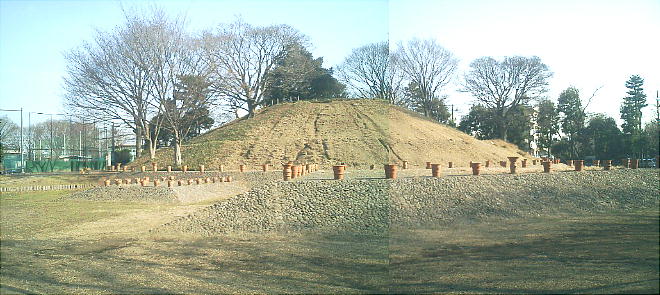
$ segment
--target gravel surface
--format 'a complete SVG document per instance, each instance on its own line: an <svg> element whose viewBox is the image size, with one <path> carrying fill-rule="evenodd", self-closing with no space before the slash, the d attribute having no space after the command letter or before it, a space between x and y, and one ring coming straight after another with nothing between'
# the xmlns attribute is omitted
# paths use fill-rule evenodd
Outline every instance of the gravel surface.
<svg viewBox="0 0 660 295"><path fill-rule="evenodd" d="M143 187L136 185L124 185L122 186L98 187L68 195L62 198L67 199L78 199L98 201L121 201L144 202L173 203L178 202L176 195L172 189L165 187Z"/></svg>
<svg viewBox="0 0 660 295"><path fill-rule="evenodd" d="M625 170L612 171L560 172L550 174L486 175L477 177L469 176L456 176L440 178L412 177L394 180L376 179L348 179L343 181L315 180L286 182L280 181L269 181L233 198L210 206L158 228L157 231L187 232L208 235L219 233L246 231L250 232L304 230L340 230L362 232L382 232L394 227L414 228L444 225L460 221L475 221L492 216L503 217L536 216L549 213L570 212L579 213L646 208L658 208L660 191L658 187L659 175L656 169Z"/></svg>

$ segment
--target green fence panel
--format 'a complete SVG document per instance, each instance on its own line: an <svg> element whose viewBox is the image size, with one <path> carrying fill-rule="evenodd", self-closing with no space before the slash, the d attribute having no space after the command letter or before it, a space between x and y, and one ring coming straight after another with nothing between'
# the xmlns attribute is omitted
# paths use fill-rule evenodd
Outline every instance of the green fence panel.
<svg viewBox="0 0 660 295"><path fill-rule="evenodd" d="M44 160L26 161L26 165L25 170L30 173L41 172L61 172L70 171L74 172L84 168L89 168L93 170L102 170L105 166L105 161L102 159L98 159L94 160L71 160L67 161L59 160Z"/></svg>

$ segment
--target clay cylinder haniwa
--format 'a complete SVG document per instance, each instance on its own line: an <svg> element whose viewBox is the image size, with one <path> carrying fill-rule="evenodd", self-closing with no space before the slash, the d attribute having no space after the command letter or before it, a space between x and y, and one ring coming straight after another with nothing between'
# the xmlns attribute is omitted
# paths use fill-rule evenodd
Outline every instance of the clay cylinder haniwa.
<svg viewBox="0 0 660 295"><path fill-rule="evenodd" d="M177 183L178 186L182 186L183 184L183 180L178 180Z"/></svg>
<svg viewBox="0 0 660 295"><path fill-rule="evenodd" d="M515 175L517 166L516 162L519 157L506 157L509 159L510 165L510 173Z"/></svg>
<svg viewBox="0 0 660 295"><path fill-rule="evenodd" d="M191 179L188 179L187 182L188 185L191 185L195 182Z"/></svg>
<svg viewBox="0 0 660 295"><path fill-rule="evenodd" d="M298 177L298 166L296 165L292 165L291 168L291 178L293 179Z"/></svg>
<svg viewBox="0 0 660 295"><path fill-rule="evenodd" d="M550 173L551 165L552 162L550 161L543 161L542 164L543 165L544 173Z"/></svg>
<svg viewBox="0 0 660 295"><path fill-rule="evenodd" d="M334 165L333 168L334 179L337 180L343 180L345 175L345 173L346 165Z"/></svg>
<svg viewBox="0 0 660 295"><path fill-rule="evenodd" d="M408 169L408 161L403 161L402 168L404 169Z"/></svg>
<svg viewBox="0 0 660 295"><path fill-rule="evenodd" d="M431 164L432 176L432 177L436 177L436 178L441 176L441 165L439 164Z"/></svg>
<svg viewBox="0 0 660 295"><path fill-rule="evenodd" d="M173 181L169 180L167 182L167 187L172 187L172 182Z"/></svg>
<svg viewBox="0 0 660 295"><path fill-rule="evenodd" d="M576 160L574 161L575 171L581 171L583 170L583 166L584 160Z"/></svg>
<svg viewBox="0 0 660 295"><path fill-rule="evenodd" d="M637 169L639 166L639 159L631 159L630 164L630 168L633 169Z"/></svg>
<svg viewBox="0 0 660 295"><path fill-rule="evenodd" d="M375 169L375 165L373 164L370 165L370 170L374 170Z"/></svg>
<svg viewBox="0 0 660 295"><path fill-rule="evenodd" d="M208 177L206 178L205 179L205 183L210 183L211 181L212 180Z"/></svg>
<svg viewBox="0 0 660 295"><path fill-rule="evenodd" d="M200 173L204 173L205 171L205 166L204 165L200 165L199 167Z"/></svg>
<svg viewBox="0 0 660 295"><path fill-rule="evenodd" d="M239 172L244 172L245 170L245 165L241 164L239 166Z"/></svg>
<svg viewBox="0 0 660 295"><path fill-rule="evenodd" d="M110 165L111 166L107 166L106 169L106 170L110 171L114 171L114 166Z"/></svg>
<svg viewBox="0 0 660 295"><path fill-rule="evenodd" d="M527 159L523 159L521 163L522 164L522 168L526 168L527 166Z"/></svg>
<svg viewBox="0 0 660 295"><path fill-rule="evenodd" d="M490 160L486 160L485 165L485 166L487 169L490 165Z"/></svg>
<svg viewBox="0 0 660 295"><path fill-rule="evenodd" d="M212 177L211 179L212 183L216 183L218 179L217 177Z"/></svg>
<svg viewBox="0 0 660 295"><path fill-rule="evenodd" d="M135 172L136 168L135 167L131 167L131 172Z"/></svg>
<svg viewBox="0 0 660 295"><path fill-rule="evenodd" d="M123 166L122 169L123 172L127 172L127 167L125 166Z"/></svg>
<svg viewBox="0 0 660 295"><path fill-rule="evenodd" d="M448 168L453 168L453 162L448 162Z"/></svg>
<svg viewBox="0 0 660 295"><path fill-rule="evenodd" d="M124 179L123 182L124 180L124 184L131 184L131 179Z"/></svg>
<svg viewBox="0 0 660 295"><path fill-rule="evenodd" d="M121 185L122 183L123 182L119 179L114 179L115 185Z"/></svg>
<svg viewBox="0 0 660 295"><path fill-rule="evenodd" d="M384 166L385 174L385 178L388 179L396 179L397 177L397 165L391 164L392 165L389 164L385 165ZM429 167L432 167L430 163L431 162L427 162Z"/></svg>
<svg viewBox="0 0 660 295"><path fill-rule="evenodd" d="M473 162L471 165L472 170L472 174L475 175L480 175L481 162Z"/></svg>
<svg viewBox="0 0 660 295"><path fill-rule="evenodd" d="M569 166L573 166L573 162L575 161L572 160L567 160L567 165Z"/></svg>
<svg viewBox="0 0 660 295"><path fill-rule="evenodd" d="M155 173L158 169L157 163L153 162L155 163L152 163L152 169Z"/></svg>
<svg viewBox="0 0 660 295"><path fill-rule="evenodd" d="M104 186L110 186L110 181L111 180L108 179L104 180Z"/></svg>
<svg viewBox="0 0 660 295"><path fill-rule="evenodd" d="M141 180L140 181L140 185L144 187L144 185L145 187L148 181L146 181L143 179Z"/></svg>
<svg viewBox="0 0 660 295"><path fill-rule="evenodd" d="M426 162L426 169L431 169L431 162Z"/></svg>
<svg viewBox="0 0 660 295"><path fill-rule="evenodd" d="M141 167L141 172L145 172L146 171L146 167L147 166L143 165Z"/></svg>
<svg viewBox="0 0 660 295"><path fill-rule="evenodd" d="M612 164L612 160L605 160L604 167L603 169L608 171L611 170Z"/></svg>
<svg viewBox="0 0 660 295"><path fill-rule="evenodd" d="M537 160L535 159L532 160L532 165L535 165L533 166L537 165Z"/></svg>
<svg viewBox="0 0 660 295"><path fill-rule="evenodd" d="M292 177L292 166L290 163L287 163L283 164L283 180L287 181L291 179Z"/></svg>
<svg viewBox="0 0 660 295"><path fill-rule="evenodd" d="M169 178L167 179L171 180L175 180L175 177L173 176L169 176Z"/></svg>
<svg viewBox="0 0 660 295"><path fill-rule="evenodd" d="M302 176L306 175L305 165L303 164L299 166L299 170L300 176Z"/></svg>
<svg viewBox="0 0 660 295"><path fill-rule="evenodd" d="M154 178L153 184L154 182L154 187L157 187L159 184L159 180L155 179Z"/></svg>
<svg viewBox="0 0 660 295"><path fill-rule="evenodd" d="M201 182L202 181L198 178L195 178L194 181L195 184L199 185Z"/></svg>
<svg viewBox="0 0 660 295"><path fill-rule="evenodd" d="M269 167L268 166L270 165L266 164L263 164L262 167L263 172L267 172Z"/></svg>
<svg viewBox="0 0 660 295"><path fill-rule="evenodd" d="M167 172L172 172L172 167L173 166L169 165L167 167Z"/></svg>
<svg viewBox="0 0 660 295"><path fill-rule="evenodd" d="M230 176L226 176L225 178L225 182L232 182L232 179L234 179Z"/></svg>
<svg viewBox="0 0 660 295"><path fill-rule="evenodd" d="M224 165L220 165L219 168L219 172L224 172Z"/></svg>
<svg viewBox="0 0 660 295"><path fill-rule="evenodd" d="M500 161L500 166L502 167L506 167L507 163L506 161Z"/></svg>
<svg viewBox="0 0 660 295"><path fill-rule="evenodd" d="M596 167L600 166L600 160L593 160L592 165Z"/></svg>
<svg viewBox="0 0 660 295"><path fill-rule="evenodd" d="M182 167L182 171L185 172L189 171L188 170L188 166L187 165L183 165Z"/></svg>

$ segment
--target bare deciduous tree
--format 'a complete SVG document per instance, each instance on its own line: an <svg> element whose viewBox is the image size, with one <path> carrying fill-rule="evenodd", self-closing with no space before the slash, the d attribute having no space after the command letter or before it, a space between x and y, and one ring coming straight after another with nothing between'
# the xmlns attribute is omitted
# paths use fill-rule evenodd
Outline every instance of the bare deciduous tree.
<svg viewBox="0 0 660 295"><path fill-rule="evenodd" d="M152 63L158 59L149 51L153 49L149 36L159 32L158 27L167 22L163 13L157 12L150 18L144 18L126 15L126 23L110 32L98 32L93 43L85 42L81 47L65 53L67 64L67 75L64 79L64 86L66 93L66 103L71 114L78 116L84 115L98 119L118 118L136 134L136 154L141 155L143 138L148 142L151 158L155 157L155 141L151 137L152 133L157 135L157 130L149 130L149 117L157 115L159 110L153 107L154 103L155 82L152 75L155 67ZM155 128L160 128L158 123Z"/></svg>
<svg viewBox="0 0 660 295"><path fill-rule="evenodd" d="M541 62L540 57L525 57L516 56L512 57L505 57L503 61L499 62L491 57L482 57L475 60L470 64L471 70L466 74L462 91L471 93L478 102L495 111L497 126L497 132L501 139L507 140L507 123L510 119L510 111L519 105L525 104L530 100L538 97L547 90L548 80L552 75L547 66Z"/></svg>
<svg viewBox="0 0 660 295"><path fill-rule="evenodd" d="M212 71L211 81L215 92L229 105L236 110L241 109L247 111L250 117L254 115L254 111L264 103L264 92L270 74L274 66L285 54L287 48L297 43L304 44L306 38L295 29L287 25L274 25L262 27L254 26L238 20L230 24L221 25L215 33L206 33L204 37L205 45L205 57Z"/></svg>
<svg viewBox="0 0 660 295"><path fill-rule="evenodd" d="M430 39L422 40L415 38L406 43L399 43L396 51L393 56L395 63L405 79L408 85L415 85L418 95L413 97L415 105L424 106L423 112L427 117L431 110L426 108L434 105L434 101L439 99L442 88L446 86L453 78L458 65L458 61L451 52L443 47L434 39Z"/></svg>
<svg viewBox="0 0 660 295"><path fill-rule="evenodd" d="M390 101L390 103L397 104L400 90L402 77L397 73L397 69L393 64L389 49L389 43L385 41L366 45L353 50L351 54L345 59L338 69L338 76L341 81L349 86L350 91L362 98L381 98Z"/></svg>

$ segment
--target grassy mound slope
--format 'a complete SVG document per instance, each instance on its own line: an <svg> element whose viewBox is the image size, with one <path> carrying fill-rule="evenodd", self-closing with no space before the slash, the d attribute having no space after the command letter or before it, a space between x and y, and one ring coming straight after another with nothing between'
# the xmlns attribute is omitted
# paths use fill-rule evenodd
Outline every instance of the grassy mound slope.
<svg viewBox="0 0 660 295"><path fill-rule="evenodd" d="M293 161L315 163L327 165L343 162L353 166L367 166L373 164L394 163L406 160L413 165L422 165L427 161L443 163L452 161L459 166L467 166L469 161L502 160L509 156L520 156L526 154L512 145L501 141L480 141L451 127L436 123L404 109L377 100L340 100L327 102L300 102L283 104L262 110L254 118L237 120L198 137L183 146L182 152L185 164L194 167L203 164L212 169L222 164L234 170L239 163L254 166L266 163L278 165L284 161ZM172 165L172 150L168 148L158 150L156 161L161 165ZM149 162L148 157L141 157L132 165L141 165Z"/></svg>

